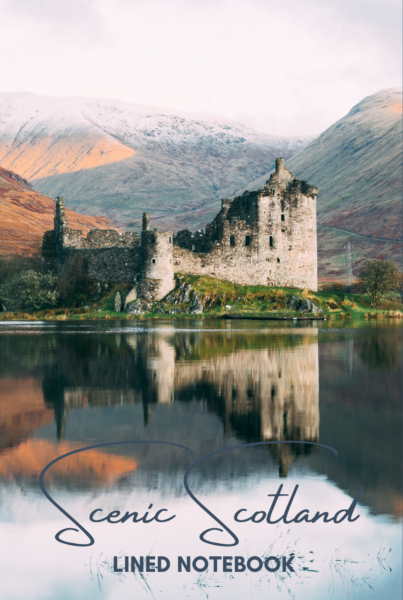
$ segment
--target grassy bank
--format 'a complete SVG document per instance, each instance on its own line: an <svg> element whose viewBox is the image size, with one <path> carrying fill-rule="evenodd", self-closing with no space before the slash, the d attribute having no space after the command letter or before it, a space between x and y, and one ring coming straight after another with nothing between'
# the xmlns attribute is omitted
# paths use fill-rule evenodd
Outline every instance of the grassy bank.
<svg viewBox="0 0 403 600"><path fill-rule="evenodd" d="M81 320L128 320L150 318L160 319L167 318L194 318L189 300L181 301L184 290L189 289L191 298L197 297L203 306L203 313L196 316L208 318L218 318L227 313L249 316L301 316L308 313L290 308L290 297L297 297L314 303L316 314L326 316L327 319L374 318L399 318L403 317L401 300L395 294L383 300L377 308L371 308L369 298L364 295L340 290L326 290L315 292L290 288L259 286L241 286L203 276L183 276L177 275L175 290L169 294L169 298L153 304L148 311L141 315L135 315L114 311L114 302L117 291L124 299L130 289L130 284L109 285L101 294L98 292L88 299L87 304L78 308L63 306L57 308L26 312L16 312L0 313L0 320L47 320L58 321Z"/></svg>

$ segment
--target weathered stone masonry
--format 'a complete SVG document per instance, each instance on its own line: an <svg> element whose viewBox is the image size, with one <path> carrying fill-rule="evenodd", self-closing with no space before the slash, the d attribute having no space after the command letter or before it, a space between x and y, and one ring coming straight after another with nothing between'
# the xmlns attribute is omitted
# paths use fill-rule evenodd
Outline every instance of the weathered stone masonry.
<svg viewBox="0 0 403 600"><path fill-rule="evenodd" d="M161 300L174 286L174 273L205 275L244 285L265 285L317 289L316 188L295 178L284 166L284 159L276 159L276 169L262 190L246 193L232 200L222 199L222 208L212 223L203 230L195 233L185 230L177 233L150 231L148 213L143 214L143 226L141 236L133 233L120 233L115 230L91 230L84 238L81 231L68 229L62 199L57 198L54 231L46 232L43 240L42 253L44 268L58 274L68 257L76 252L87 259L89 275L101 281L136 281L137 296L149 300Z"/></svg>
<svg viewBox="0 0 403 600"><path fill-rule="evenodd" d="M296 179L284 166L284 159L276 159L276 169L264 188L255 192L247 192L233 200L223 200L221 211L205 231L192 234L186 230L178 233L175 239L174 254L174 271L188 274L203 274L244 285L262 285L285 286L317 290L316 196L318 192L316 188Z"/></svg>
<svg viewBox="0 0 403 600"><path fill-rule="evenodd" d="M136 286L138 297L150 301L162 299L167 293L173 289L175 285L174 278L173 255L173 232L158 232L149 230L149 217L148 213L144 213L143 218L143 225L141 235L141 269Z"/></svg>
<svg viewBox="0 0 403 600"><path fill-rule="evenodd" d="M135 274L139 272L141 268L140 235L126 232L121 233L114 229L110 230L93 229L89 231L86 237L82 236L82 231L68 228L67 220L65 216L63 198L59 197L56 200L56 206L54 224L54 230L45 232L42 245L42 252L43 270L51 271L58 275L66 261L74 255L85 258L88 266L88 275L99 281L132 281Z"/></svg>

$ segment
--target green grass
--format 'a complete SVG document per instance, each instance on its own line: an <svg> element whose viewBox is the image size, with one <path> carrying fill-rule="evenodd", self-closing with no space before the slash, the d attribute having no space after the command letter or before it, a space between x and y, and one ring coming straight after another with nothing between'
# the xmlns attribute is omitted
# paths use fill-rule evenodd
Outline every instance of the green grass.
<svg viewBox="0 0 403 600"><path fill-rule="evenodd" d="M386 312L403 310L400 299L396 298L386 299L377 309L372 309L366 296L339 291L324 291L314 292L294 288L259 286L242 286L204 276L185 276L180 276L180 282L190 284L206 301L204 316L216 317L228 312L245 315L268 316L297 316L297 312L284 307L289 296L296 295L310 300L320 307L324 315L330 318L363 318L369 314L382 314ZM228 304L232 309L225 309ZM168 305L168 309L175 305Z"/></svg>
<svg viewBox="0 0 403 600"><path fill-rule="evenodd" d="M218 318L227 312L247 316L300 316L297 312L284 307L290 295L296 295L310 300L320 307L327 319L374 318L389 317L402 310L401 300L396 295L385 299L377 309L370 308L369 300L366 296L340 291L322 291L314 292L292 288L259 286L242 286L204 276L177 275L175 293L180 294L179 285L184 283L190 284L203 301L205 307L202 315L189 315L189 304L166 303L162 301L147 314L140 316L136 316L114 311L114 301L117 291L121 293L123 299L131 288L131 284L123 283L114 286L110 285L98 298L95 294L87 307L75 308L63 307L38 311L26 312L0 313L0 320L45 320L60 321L83 320L116 320L188 318ZM161 305L165 311L175 310L177 314L162 314L156 311Z"/></svg>

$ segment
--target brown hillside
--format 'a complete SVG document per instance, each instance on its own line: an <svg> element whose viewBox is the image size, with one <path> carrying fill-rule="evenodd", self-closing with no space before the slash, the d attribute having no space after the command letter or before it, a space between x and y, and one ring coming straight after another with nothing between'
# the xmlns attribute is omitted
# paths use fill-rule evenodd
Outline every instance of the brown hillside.
<svg viewBox="0 0 403 600"><path fill-rule="evenodd" d="M81 134L72 134L62 139L56 136L46 135L27 141L8 143L0 142L0 159L3 167L14 169L31 179L36 179L66 173L71 173L110 164L130 157L136 154L134 150L104 135L89 133L87 135Z"/></svg>
<svg viewBox="0 0 403 600"><path fill-rule="evenodd" d="M0 254L21 254L33 256L39 252L44 232L53 228L53 224L55 205L54 200L33 190L32 186L24 179L11 171L6 170L0 167ZM66 214L70 228L82 230L84 234L93 228L109 229L114 226L106 217L92 217L80 214L66 208Z"/></svg>

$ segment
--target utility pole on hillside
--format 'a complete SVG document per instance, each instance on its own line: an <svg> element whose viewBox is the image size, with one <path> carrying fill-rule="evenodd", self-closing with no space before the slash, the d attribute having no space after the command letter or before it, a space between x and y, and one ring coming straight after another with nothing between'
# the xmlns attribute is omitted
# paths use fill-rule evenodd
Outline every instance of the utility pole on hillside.
<svg viewBox="0 0 403 600"><path fill-rule="evenodd" d="M351 249L352 247L349 240L347 246L343 246L347 249L346 254L346 260L345 264L346 268L346 281L348 288L349 286L350 288L354 281L353 276L353 267L354 263L353 261Z"/></svg>

